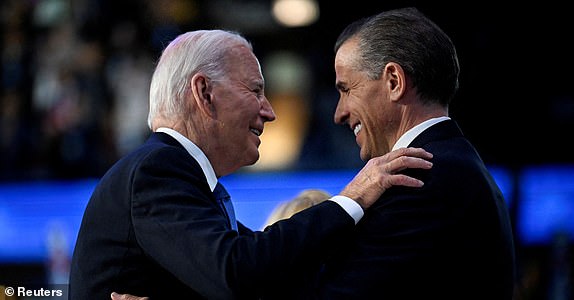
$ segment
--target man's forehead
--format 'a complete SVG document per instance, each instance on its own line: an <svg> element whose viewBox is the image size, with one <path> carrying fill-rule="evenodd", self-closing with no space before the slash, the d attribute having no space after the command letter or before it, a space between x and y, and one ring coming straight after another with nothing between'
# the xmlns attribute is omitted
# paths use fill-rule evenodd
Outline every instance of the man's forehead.
<svg viewBox="0 0 574 300"><path fill-rule="evenodd" d="M256 77L262 80L262 73L260 64L256 56L247 47L241 51L234 51L234 58L229 61L229 65L233 68L232 71L238 72L238 73L248 77Z"/></svg>
<svg viewBox="0 0 574 300"><path fill-rule="evenodd" d="M358 50L357 48L358 44L358 40L356 37L352 39L348 40L342 44L336 53L335 58L335 66L340 65L350 65L356 58Z"/></svg>

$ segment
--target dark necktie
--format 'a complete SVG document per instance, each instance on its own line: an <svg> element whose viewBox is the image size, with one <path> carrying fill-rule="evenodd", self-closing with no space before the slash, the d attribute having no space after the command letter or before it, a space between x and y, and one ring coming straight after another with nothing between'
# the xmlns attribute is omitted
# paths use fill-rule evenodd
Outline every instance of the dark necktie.
<svg viewBox="0 0 574 300"><path fill-rule="evenodd" d="M236 231L238 230L237 224L234 211L233 205L230 197L224 186L218 182L213 192L217 201L227 215L228 219L232 229Z"/></svg>

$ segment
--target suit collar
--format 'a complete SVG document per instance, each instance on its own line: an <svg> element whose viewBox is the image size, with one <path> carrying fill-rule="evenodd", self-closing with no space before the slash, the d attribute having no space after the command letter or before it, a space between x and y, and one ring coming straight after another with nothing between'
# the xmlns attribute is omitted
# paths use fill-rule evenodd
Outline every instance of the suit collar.
<svg viewBox="0 0 574 300"><path fill-rule="evenodd" d="M432 141L440 140L448 138L457 137L463 137L463 133L457 123L453 120L447 120L438 123L428 128L423 132L416 137L409 145L409 147L422 147Z"/></svg>
<svg viewBox="0 0 574 300"><path fill-rule="evenodd" d="M199 164L210 187L211 191L213 191L218 181L216 175L212 166L209 160L202 150L190 140L178 132L172 129L163 127L157 129L155 135L159 137L162 141L171 145L177 145L184 148Z"/></svg>
<svg viewBox="0 0 574 300"><path fill-rule="evenodd" d="M391 150L396 150L396 149L408 147L411 142L419 135L428 128L438 123L446 120L450 120L450 118L446 116L441 117L432 118L425 121L417 125L410 129L401 136L397 141Z"/></svg>

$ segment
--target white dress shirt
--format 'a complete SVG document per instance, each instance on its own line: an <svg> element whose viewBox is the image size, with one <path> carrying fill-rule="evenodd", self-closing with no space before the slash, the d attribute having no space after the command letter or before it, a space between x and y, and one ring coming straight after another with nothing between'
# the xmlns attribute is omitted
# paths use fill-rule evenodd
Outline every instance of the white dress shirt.
<svg viewBox="0 0 574 300"><path fill-rule="evenodd" d="M155 131L166 133L178 141L199 164L203 172L212 191L214 190L218 180L213 168L206 155L190 140L178 132L172 129L164 127L160 127ZM341 206L354 220L356 225L364 214L363 210L357 202L345 196L337 195L328 200L333 201Z"/></svg>
<svg viewBox="0 0 574 300"><path fill-rule="evenodd" d="M401 148L405 148L421 133L425 130L433 125L446 120L450 120L450 118L446 116L441 117L432 118L421 123L415 126L403 134L397 141L391 150L395 150Z"/></svg>

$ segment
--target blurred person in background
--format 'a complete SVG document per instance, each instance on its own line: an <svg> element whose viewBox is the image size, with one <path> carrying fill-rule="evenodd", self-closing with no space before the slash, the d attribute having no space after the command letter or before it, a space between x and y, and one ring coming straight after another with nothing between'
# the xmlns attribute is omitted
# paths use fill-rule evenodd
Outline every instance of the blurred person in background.
<svg viewBox="0 0 574 300"><path fill-rule="evenodd" d="M319 189L305 189L298 194L292 199L279 203L272 211L266 220L264 224L264 228L280 220L286 219L290 217L296 213L302 210L322 202L332 197L332 195L326 191Z"/></svg>
<svg viewBox="0 0 574 300"><path fill-rule="evenodd" d="M72 258L69 293L71 299L107 299L113 291L162 299L214 299L255 298L265 295L273 298L279 290L269 288L282 282L282 278L296 270L297 265L312 261L319 262L334 249L347 242L354 227L368 208L385 190L394 185L419 187L424 184L419 180L404 175L399 172L409 167L431 169L431 154L421 149L402 149L371 160L339 194L263 231L253 231L235 220L229 196L217 179L258 161L260 140L266 122L273 121L276 117L264 91L264 80L259 63L249 42L237 33L220 30L199 30L184 33L171 42L162 53L151 80L148 125L153 132L145 143L118 161L99 181L86 207Z"/></svg>
<svg viewBox="0 0 574 300"><path fill-rule="evenodd" d="M297 213L331 198L333 196L326 191L319 189L305 189L298 194L292 199L279 203L270 214L265 223L264 228L282 220L288 219ZM278 297L284 298L279 291L290 289L296 289L300 286L304 287L314 280L315 276L320 270L321 266L319 262L314 261L312 262L304 262L292 267L293 271L295 275L285 279L280 282L276 282L277 287L269 288L272 292L268 293L271 295L270 300Z"/></svg>

